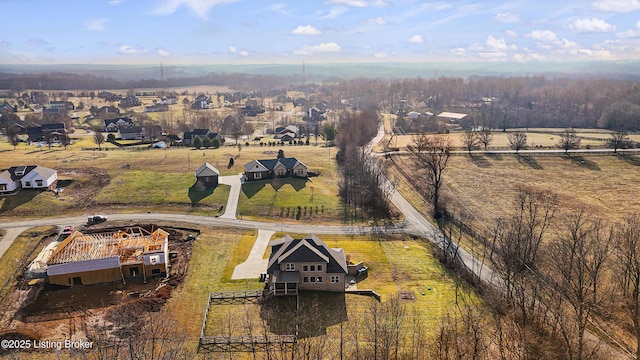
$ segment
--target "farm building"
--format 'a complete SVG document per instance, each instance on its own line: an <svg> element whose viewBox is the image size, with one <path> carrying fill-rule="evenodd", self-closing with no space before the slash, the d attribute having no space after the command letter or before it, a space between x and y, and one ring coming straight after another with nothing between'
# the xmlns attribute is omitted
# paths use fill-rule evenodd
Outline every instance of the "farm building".
<svg viewBox="0 0 640 360"><path fill-rule="evenodd" d="M207 162L206 161L203 165L198 168L195 172L196 181L201 183L207 186L212 186L214 187L218 185L219 172L217 169Z"/></svg>
<svg viewBox="0 0 640 360"><path fill-rule="evenodd" d="M84 234L76 230L68 237L60 243L47 262L47 273L50 284L69 286L85 285L109 282L136 280L146 281L149 277L162 274L167 275L169 265L168 246L168 233L159 228L152 232L139 227L134 227L121 231L106 233Z"/></svg>
<svg viewBox="0 0 640 360"><path fill-rule="evenodd" d="M320 239L314 235L310 235L302 239L295 239L287 235L282 238L271 242L271 254L269 258L267 272L269 276L268 284L270 293L277 296L282 295L296 295L299 290L333 291L338 292L345 292L345 278L349 272L344 252L341 248L330 248Z"/></svg>

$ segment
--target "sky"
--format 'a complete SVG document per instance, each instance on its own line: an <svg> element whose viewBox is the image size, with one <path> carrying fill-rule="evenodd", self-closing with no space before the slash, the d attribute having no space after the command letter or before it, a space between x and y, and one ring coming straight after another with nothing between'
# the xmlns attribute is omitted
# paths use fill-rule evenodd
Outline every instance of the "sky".
<svg viewBox="0 0 640 360"><path fill-rule="evenodd" d="M407 0L252 0L1 0L4 15L0 25L0 64L227 64L302 63L439 61L464 62L508 62L590 60L640 60L640 0L466 1L431 2Z"/></svg>

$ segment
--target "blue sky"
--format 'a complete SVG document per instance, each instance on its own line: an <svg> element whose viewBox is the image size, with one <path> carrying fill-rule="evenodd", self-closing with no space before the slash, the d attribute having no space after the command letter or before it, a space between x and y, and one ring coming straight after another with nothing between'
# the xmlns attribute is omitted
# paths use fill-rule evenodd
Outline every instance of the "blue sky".
<svg viewBox="0 0 640 360"><path fill-rule="evenodd" d="M335 62L456 61L495 61L636 60L640 59L640 0L466 1L429 2L406 0L289 0L283 1L253 0L1 0L4 17L0 25L0 63L9 64L196 64Z"/></svg>

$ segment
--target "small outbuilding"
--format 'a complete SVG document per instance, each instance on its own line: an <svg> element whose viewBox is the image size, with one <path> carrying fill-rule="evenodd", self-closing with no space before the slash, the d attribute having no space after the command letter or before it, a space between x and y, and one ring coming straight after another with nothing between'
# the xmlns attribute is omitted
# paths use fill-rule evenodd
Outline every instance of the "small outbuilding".
<svg viewBox="0 0 640 360"><path fill-rule="evenodd" d="M219 176L219 172L217 169L207 162L206 161L203 165L198 168L195 172L196 182L201 183L208 187L214 187L218 185Z"/></svg>

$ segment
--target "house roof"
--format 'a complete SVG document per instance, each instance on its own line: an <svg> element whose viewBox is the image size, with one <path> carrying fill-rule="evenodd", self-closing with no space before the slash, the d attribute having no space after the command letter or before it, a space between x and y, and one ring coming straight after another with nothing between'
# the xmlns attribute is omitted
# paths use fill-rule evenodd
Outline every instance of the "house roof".
<svg viewBox="0 0 640 360"><path fill-rule="evenodd" d="M219 171L217 169L207 162L206 162L195 171L195 175L196 177L205 176L210 176L219 175Z"/></svg>
<svg viewBox="0 0 640 360"><path fill-rule="evenodd" d="M195 129L191 132L195 135L207 135L212 132L211 131L210 129Z"/></svg>
<svg viewBox="0 0 640 360"><path fill-rule="evenodd" d="M327 264L326 273L347 273L347 267L346 260L343 249L337 249L329 248L321 239L314 235L309 235L302 239L294 239L288 235L270 243L272 250L269 260L267 271L271 274L280 269L279 264L283 262L291 263L308 262L323 262Z"/></svg>
<svg viewBox="0 0 640 360"><path fill-rule="evenodd" d="M458 113L450 112L443 112L439 114L438 117L442 117L460 120L461 119L467 116L467 114Z"/></svg>
<svg viewBox="0 0 640 360"><path fill-rule="evenodd" d="M57 173L57 171L53 169L47 168L42 166L32 165L25 166L17 166L11 167L7 170L1 173L1 178L5 179L9 179L12 181L17 181L29 176L33 177L37 174L44 178L48 178L52 175Z"/></svg>
<svg viewBox="0 0 640 360"><path fill-rule="evenodd" d="M306 165L299 161L295 158L280 158L278 159L274 159L254 160L244 165L245 172L252 172L273 171L278 163L284 165L287 170L293 170L299 163L306 168Z"/></svg>
<svg viewBox="0 0 640 360"><path fill-rule="evenodd" d="M63 123L45 123L47 124L42 124L41 128L43 131L46 130L64 130L65 128L65 124Z"/></svg>
<svg viewBox="0 0 640 360"><path fill-rule="evenodd" d="M134 127L119 128L118 132L121 134L138 134L142 132L143 131L142 127L136 126L132 126Z"/></svg>
<svg viewBox="0 0 640 360"><path fill-rule="evenodd" d="M133 120L127 117L117 117L119 118L105 119L104 122L105 127L106 127L112 124L117 124L118 121L123 121L131 125L133 125Z"/></svg>

